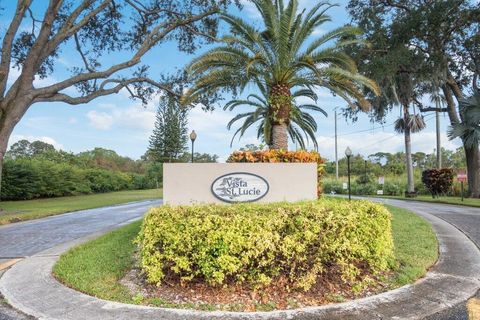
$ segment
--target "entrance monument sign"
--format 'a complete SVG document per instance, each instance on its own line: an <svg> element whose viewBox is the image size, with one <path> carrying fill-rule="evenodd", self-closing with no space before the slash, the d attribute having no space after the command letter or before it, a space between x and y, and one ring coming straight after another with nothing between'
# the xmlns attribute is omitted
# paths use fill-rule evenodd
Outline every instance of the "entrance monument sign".
<svg viewBox="0 0 480 320"><path fill-rule="evenodd" d="M211 190L215 197L216 197L222 201L231 203L236 202L253 202L259 200L267 194L269 190L268 182L263 178L257 175L245 172L240 173L233 173L221 176L215 180L212 184Z"/></svg>
<svg viewBox="0 0 480 320"><path fill-rule="evenodd" d="M164 203L172 205L182 205L200 203L217 203L266 202L312 200L317 199L317 163L311 163L178 163L165 163L163 169L163 183Z"/></svg>

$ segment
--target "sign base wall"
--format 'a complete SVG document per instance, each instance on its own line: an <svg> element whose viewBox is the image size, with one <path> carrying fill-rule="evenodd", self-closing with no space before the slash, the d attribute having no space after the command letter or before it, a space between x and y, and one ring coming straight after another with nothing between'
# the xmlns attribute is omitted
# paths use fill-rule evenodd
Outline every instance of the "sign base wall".
<svg viewBox="0 0 480 320"><path fill-rule="evenodd" d="M165 204L174 205L184 205L202 203L216 203L257 202L264 203L286 201L292 202L303 200L317 200L317 163L193 163L165 163L163 167L163 199Z"/></svg>

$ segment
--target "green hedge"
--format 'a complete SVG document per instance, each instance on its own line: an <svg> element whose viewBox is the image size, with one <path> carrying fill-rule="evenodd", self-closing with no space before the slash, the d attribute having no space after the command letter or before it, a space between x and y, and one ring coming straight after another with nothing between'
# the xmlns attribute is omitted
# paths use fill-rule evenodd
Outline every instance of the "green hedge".
<svg viewBox="0 0 480 320"><path fill-rule="evenodd" d="M323 273L335 270L345 282L358 281L361 272L375 273L388 269L393 261L393 248L390 214L383 206L365 201L348 202L331 199L324 199L313 202L261 204L208 205L180 206L176 207L164 206L150 210L145 219L138 239L141 255L141 264L150 283L159 284L166 278L184 281L202 281L212 285L235 284L246 284L258 288L276 280L286 280L290 287L308 290Z"/></svg>
<svg viewBox="0 0 480 320"><path fill-rule="evenodd" d="M1 199L6 200L25 200L37 198L57 197L82 194L128 190L152 188L155 187L153 179L147 179L144 175L99 169L85 169L65 163L57 163L51 160L22 158L14 160L5 160L4 164L2 180Z"/></svg>
<svg viewBox="0 0 480 320"><path fill-rule="evenodd" d="M377 195L377 190L383 190L383 195L394 196L400 196L404 195L406 188L406 180L402 177L385 177L385 182L383 186L377 183L377 179L367 178L372 182L362 183L365 179L360 176L351 178L351 191L353 195ZM322 182L322 186L325 194L329 194L333 192L336 194L348 194L348 190L343 189L343 183L347 182L347 177L342 177L338 180L331 178L325 178ZM418 177L415 180L415 190L421 195L428 195L430 194Z"/></svg>

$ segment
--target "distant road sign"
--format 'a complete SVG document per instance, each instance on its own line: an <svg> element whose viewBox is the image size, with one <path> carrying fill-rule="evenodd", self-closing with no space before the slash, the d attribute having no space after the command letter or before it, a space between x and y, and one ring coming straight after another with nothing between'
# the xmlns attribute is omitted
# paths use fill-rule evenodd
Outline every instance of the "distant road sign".
<svg viewBox="0 0 480 320"><path fill-rule="evenodd" d="M346 190L348 189L348 184L344 182L343 185L343 189Z"/></svg>
<svg viewBox="0 0 480 320"><path fill-rule="evenodd" d="M457 180L460 182L466 182L467 180L467 175L465 171L463 169L462 171L458 171L457 176Z"/></svg>
<svg viewBox="0 0 480 320"><path fill-rule="evenodd" d="M383 185L385 181L385 177L384 176L380 176L378 179L378 183L382 185Z"/></svg>
<svg viewBox="0 0 480 320"><path fill-rule="evenodd" d="M384 191L382 190L377 190L377 195L383 195L384 193Z"/></svg>

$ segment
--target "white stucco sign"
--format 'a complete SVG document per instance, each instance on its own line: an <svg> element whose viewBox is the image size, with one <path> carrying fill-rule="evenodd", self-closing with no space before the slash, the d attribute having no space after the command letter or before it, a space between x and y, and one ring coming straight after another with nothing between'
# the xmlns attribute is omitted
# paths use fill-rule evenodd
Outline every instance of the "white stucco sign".
<svg viewBox="0 0 480 320"><path fill-rule="evenodd" d="M237 173L232 173L220 176L212 183L211 190L215 197L225 202L253 202L259 200L267 194L269 190L269 184L265 179L258 175L245 172L239 172Z"/></svg>
<svg viewBox="0 0 480 320"><path fill-rule="evenodd" d="M222 204L231 203L254 202L265 203L283 201L289 201L312 200L317 199L317 163L311 163L193 163L164 163L163 168L163 198L164 204L175 205L184 205L200 203L217 203Z"/></svg>

